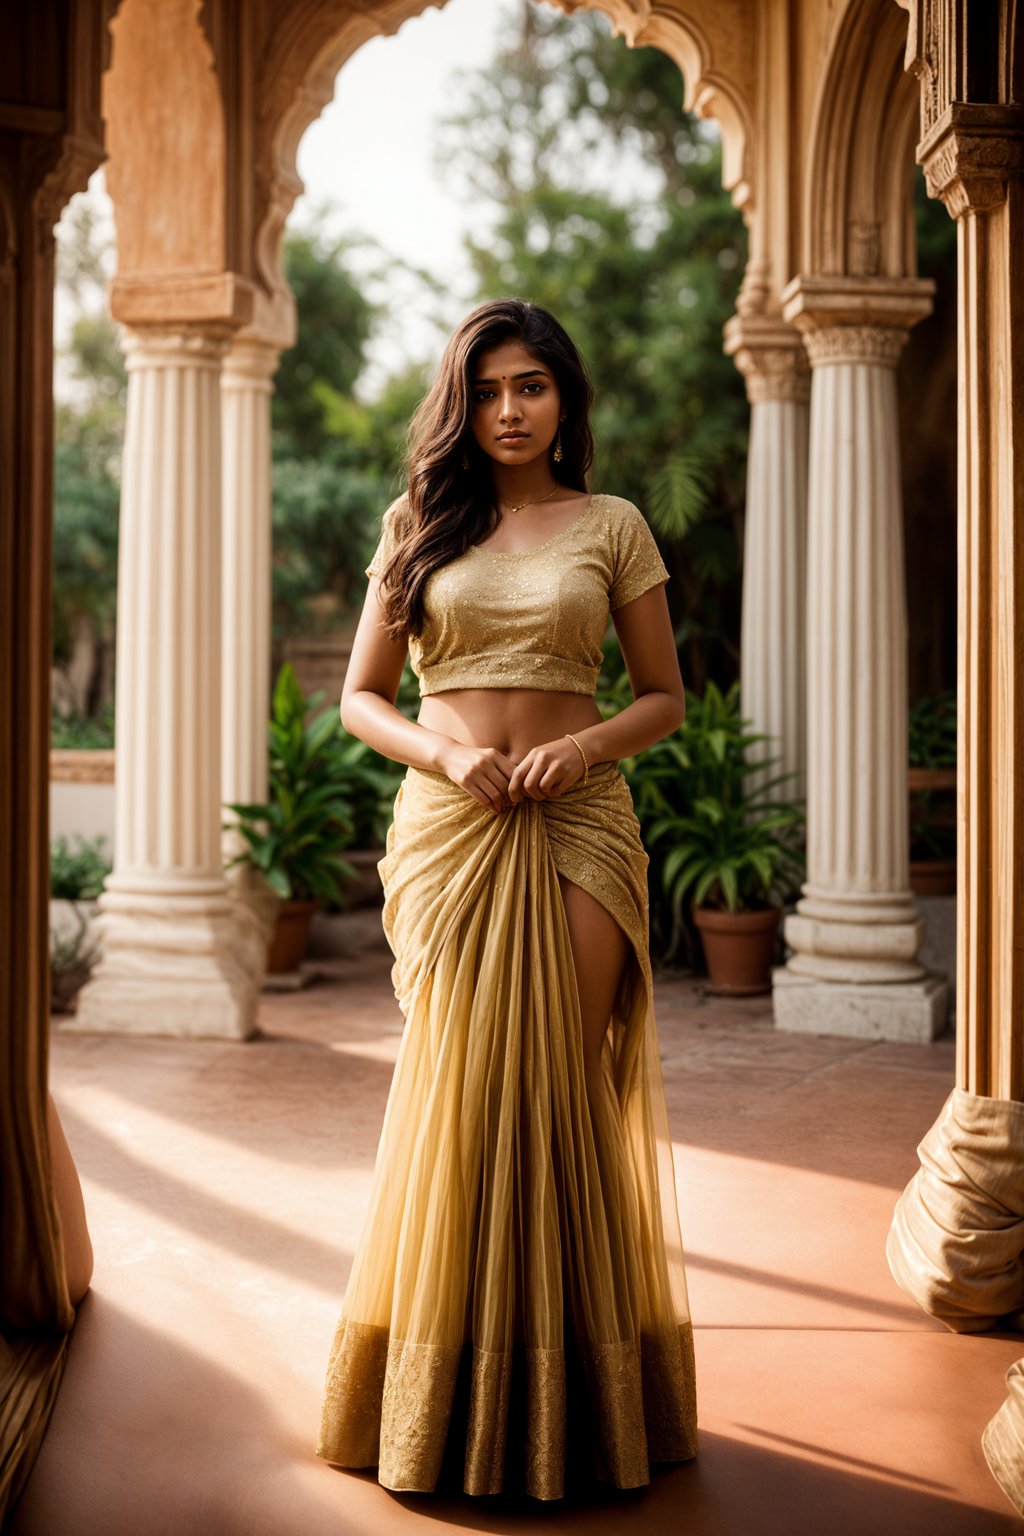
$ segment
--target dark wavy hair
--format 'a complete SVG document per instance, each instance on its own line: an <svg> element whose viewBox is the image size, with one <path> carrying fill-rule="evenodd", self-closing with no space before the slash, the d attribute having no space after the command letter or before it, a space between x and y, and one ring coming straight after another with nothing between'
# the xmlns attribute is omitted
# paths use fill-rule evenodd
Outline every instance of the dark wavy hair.
<svg viewBox="0 0 1024 1536"><path fill-rule="evenodd" d="M473 370L480 353L508 340L516 340L555 376L566 418L561 425L562 458L557 470L558 481L581 491L588 491L594 444L589 419L594 393L585 363L568 333L549 311L529 301L513 296L482 303L461 322L446 346L436 378L410 420L406 449L407 491L395 502L393 513L397 547L381 573L385 622L392 637L420 633L425 622L424 589L430 574L484 539L497 526L499 516L493 492L490 458L478 447L471 428Z"/></svg>

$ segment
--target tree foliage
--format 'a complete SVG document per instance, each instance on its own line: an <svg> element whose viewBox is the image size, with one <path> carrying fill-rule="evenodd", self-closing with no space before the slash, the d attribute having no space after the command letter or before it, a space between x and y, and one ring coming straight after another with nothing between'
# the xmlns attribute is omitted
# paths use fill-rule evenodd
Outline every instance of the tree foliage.
<svg viewBox="0 0 1024 1536"><path fill-rule="evenodd" d="M611 36L605 18L588 13L566 19L528 4L504 36L495 59L471 81L463 100L443 124L441 160L459 172L495 217L467 242L480 300L513 292L549 308L563 321L586 357L596 391L594 423L598 444L593 483L642 504L665 545L695 688L712 665L726 682L734 669L738 623L740 543L748 414L742 380L722 349L722 327L732 312L745 259L745 226L721 184L721 147L703 123L683 111L679 70L659 49L630 49ZM618 195L608 192L608 168L617 169Z"/></svg>
<svg viewBox="0 0 1024 1536"><path fill-rule="evenodd" d="M345 263L349 240L328 242L318 230L309 229L289 234L284 249L284 271L297 303L297 343L281 355L271 412L276 449L282 458L319 454L330 431L330 420L347 406L365 362L365 348L373 327L375 308L357 286Z"/></svg>

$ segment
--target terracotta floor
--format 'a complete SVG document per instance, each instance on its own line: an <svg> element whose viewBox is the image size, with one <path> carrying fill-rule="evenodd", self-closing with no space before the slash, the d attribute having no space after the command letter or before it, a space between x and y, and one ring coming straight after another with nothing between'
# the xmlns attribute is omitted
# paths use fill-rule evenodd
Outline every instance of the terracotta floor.
<svg viewBox="0 0 1024 1536"><path fill-rule="evenodd" d="M673 1128L697 1352L700 1452L694 1462L659 1472L648 1490L581 1508L391 1495L369 1474L341 1473L313 1456L323 1372L365 1198L400 1026L378 914L352 924L351 956L328 964L329 978L296 995L265 995L259 1039L244 1045L54 1033L52 1089L82 1176L97 1258L93 1288L81 1307L57 1411L12 1531L21 1536L142 1536L145 1532L295 1536L455 1527L492 1532L544 1530L734 1536L829 1532L829 1536L967 1536L1020 1530L1020 1522L989 1473L979 1442L983 1427L1005 1398L1004 1372L1024 1351L1021 1335L955 1336L910 1305L887 1271L883 1248L894 1202L917 1165L916 1146L953 1085L953 1039L919 1047L775 1033L766 999L727 1004L678 979L659 982L656 1003Z"/></svg>

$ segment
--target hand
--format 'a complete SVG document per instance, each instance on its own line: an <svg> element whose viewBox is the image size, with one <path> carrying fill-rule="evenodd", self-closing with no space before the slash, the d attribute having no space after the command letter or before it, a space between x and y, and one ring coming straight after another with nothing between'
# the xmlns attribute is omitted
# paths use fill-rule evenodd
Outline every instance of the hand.
<svg viewBox="0 0 1024 1536"><path fill-rule="evenodd" d="M568 736L532 748L516 766L508 783L508 798L514 805L527 796L538 801L556 796L583 777L585 769L581 751Z"/></svg>
<svg viewBox="0 0 1024 1536"><path fill-rule="evenodd" d="M495 748L475 746L453 741L445 748L440 770L453 782L466 790L488 809L497 812L509 808L508 783L516 764L514 759Z"/></svg>

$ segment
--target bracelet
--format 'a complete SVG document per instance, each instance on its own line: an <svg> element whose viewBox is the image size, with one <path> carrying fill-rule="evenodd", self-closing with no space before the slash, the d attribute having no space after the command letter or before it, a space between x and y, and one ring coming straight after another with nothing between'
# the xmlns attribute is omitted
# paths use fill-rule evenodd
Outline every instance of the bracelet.
<svg viewBox="0 0 1024 1536"><path fill-rule="evenodd" d="M584 765L584 775L581 781L584 785L588 783L589 769L589 765L586 754L579 741L570 733L565 733L576 745L583 759Z"/></svg>

